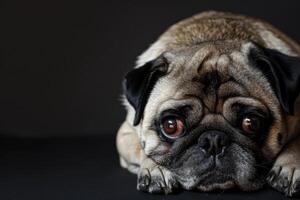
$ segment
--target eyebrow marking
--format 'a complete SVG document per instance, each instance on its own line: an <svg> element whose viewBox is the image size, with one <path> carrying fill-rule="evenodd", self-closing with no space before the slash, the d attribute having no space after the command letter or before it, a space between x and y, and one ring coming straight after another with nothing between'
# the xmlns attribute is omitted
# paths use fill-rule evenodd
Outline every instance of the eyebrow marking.
<svg viewBox="0 0 300 200"><path fill-rule="evenodd" d="M203 103L201 98L198 96L194 94L185 94L184 97L189 98L194 98L198 100L201 104Z"/></svg>
<svg viewBox="0 0 300 200"><path fill-rule="evenodd" d="M184 96L188 98L194 98L198 100L201 104L202 105L208 110L211 112L210 108L206 105L200 97L194 94L185 94Z"/></svg>

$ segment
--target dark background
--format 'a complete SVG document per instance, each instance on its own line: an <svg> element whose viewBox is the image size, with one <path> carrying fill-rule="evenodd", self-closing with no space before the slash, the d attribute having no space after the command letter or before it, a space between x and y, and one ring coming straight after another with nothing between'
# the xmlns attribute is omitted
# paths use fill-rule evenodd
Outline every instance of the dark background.
<svg viewBox="0 0 300 200"><path fill-rule="evenodd" d="M156 196L144 194L136 191L136 177L119 168L114 139L118 127L124 118L125 112L120 104L121 82L125 73L133 67L135 58L153 42L167 27L181 19L205 10L231 11L265 19L296 40L300 41L299 21L300 17L300 0L273 1L253 0L249 1L235 0L191 0L177 1L173 0L129 1L121 0L99 1L80 1L49 0L43 1L8 0L0 3L1 29L0 44L1 48L0 85L0 154L0 199L122 199L146 198L153 199L223 199L264 199L268 198L279 199L284 197L269 189L249 194L237 192L204 194L185 192L175 196Z"/></svg>
<svg viewBox="0 0 300 200"><path fill-rule="evenodd" d="M276 1L254 0L249 1L233 0L204 0L192 1L188 0L180 1L168 0L134 1L116 0L104 1L80 1L48 0L44 1L20 0L7 0L3 6L1 31L3 35L1 39L1 46L4 50L0 74L0 132L11 135L44 137L49 136L64 136L114 134L125 116L124 110L120 104L121 81L124 74L132 68L136 57L152 43L166 28L179 20L190 16L198 12L210 9L236 12L264 19L270 22L295 39L300 41L299 21L300 17L300 4L298 0Z"/></svg>

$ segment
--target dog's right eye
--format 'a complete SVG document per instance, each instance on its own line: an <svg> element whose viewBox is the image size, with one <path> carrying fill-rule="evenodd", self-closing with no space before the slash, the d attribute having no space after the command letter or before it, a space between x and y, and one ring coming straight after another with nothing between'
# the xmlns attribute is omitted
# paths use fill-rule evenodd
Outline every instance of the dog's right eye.
<svg viewBox="0 0 300 200"><path fill-rule="evenodd" d="M242 124L241 125L244 132L248 134L252 134L258 131L259 131L260 127L260 122L258 118L252 117L244 117L242 121Z"/></svg>
<svg viewBox="0 0 300 200"><path fill-rule="evenodd" d="M184 120L178 117L170 116L169 117L165 117L161 122L161 123L160 127L162 132L167 138L174 139L178 138L184 135L185 131L185 124Z"/></svg>

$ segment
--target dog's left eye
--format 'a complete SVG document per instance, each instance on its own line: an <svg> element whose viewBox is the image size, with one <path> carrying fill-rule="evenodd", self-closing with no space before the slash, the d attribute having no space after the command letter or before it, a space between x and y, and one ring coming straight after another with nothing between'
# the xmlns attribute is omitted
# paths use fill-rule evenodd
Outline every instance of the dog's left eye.
<svg viewBox="0 0 300 200"><path fill-rule="evenodd" d="M161 121L161 125L160 127L162 131L162 132L165 136L169 138L174 139L178 138L184 134L185 130L185 125L184 120L178 117L169 116L171 117L166 117Z"/></svg>

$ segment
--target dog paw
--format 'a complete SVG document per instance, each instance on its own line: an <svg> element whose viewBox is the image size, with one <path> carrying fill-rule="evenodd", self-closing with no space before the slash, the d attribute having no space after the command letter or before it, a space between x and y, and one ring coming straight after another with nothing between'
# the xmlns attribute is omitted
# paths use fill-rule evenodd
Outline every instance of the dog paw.
<svg viewBox="0 0 300 200"><path fill-rule="evenodd" d="M298 196L300 195L300 166L295 167L283 166L274 166L269 173L267 180L270 185L277 190L283 193L287 196L291 197Z"/></svg>
<svg viewBox="0 0 300 200"><path fill-rule="evenodd" d="M178 186L178 184L176 180L172 177L171 172L170 172L162 167L157 166L152 169L148 168L142 168L138 174L138 178L137 189L141 191L152 193L163 193L167 194L173 192Z"/></svg>

